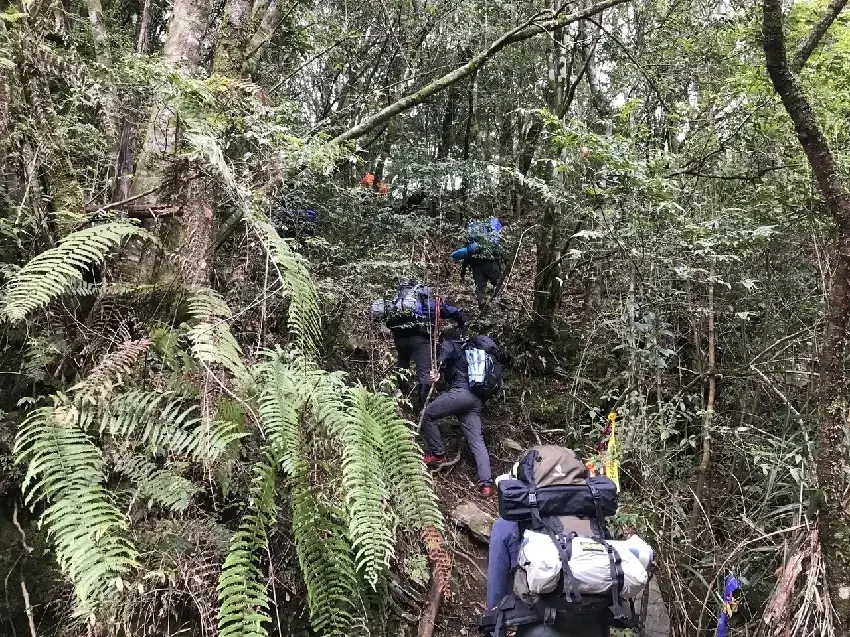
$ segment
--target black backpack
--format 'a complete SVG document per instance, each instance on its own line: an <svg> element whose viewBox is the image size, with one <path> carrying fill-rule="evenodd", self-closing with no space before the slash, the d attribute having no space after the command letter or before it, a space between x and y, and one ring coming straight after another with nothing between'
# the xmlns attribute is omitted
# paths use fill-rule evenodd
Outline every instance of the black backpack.
<svg viewBox="0 0 850 637"><path fill-rule="evenodd" d="M489 336L479 336L467 343L464 347L464 353L466 358L470 391L484 401L497 395L504 387L502 366L498 359L499 351L497 345Z"/></svg>
<svg viewBox="0 0 850 637"><path fill-rule="evenodd" d="M617 512L618 496L616 485L604 476L591 477L585 465L573 451L559 446L540 446L530 449L515 467L514 478L498 481L500 517L518 522L520 538L529 530L549 536L558 550L563 568L554 590L541 594L531 593L523 566L517 563L513 573L514 582L513 591L502 600L498 607L484 614L479 623L482 633L496 637L503 637L508 627L546 623L561 632L568 633L596 624L601 627L630 628L635 626L633 606L621 597L622 577L621 569L610 590L603 594L578 593L579 586L568 566L574 538L586 538L589 543L602 545L608 553L613 574L620 568L620 555L606 542L611 538L605 520Z"/></svg>

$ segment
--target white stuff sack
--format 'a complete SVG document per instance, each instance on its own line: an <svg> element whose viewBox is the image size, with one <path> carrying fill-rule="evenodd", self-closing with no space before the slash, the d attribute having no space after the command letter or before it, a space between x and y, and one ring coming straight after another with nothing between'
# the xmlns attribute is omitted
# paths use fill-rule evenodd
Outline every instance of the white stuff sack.
<svg viewBox="0 0 850 637"><path fill-rule="evenodd" d="M578 583L580 592L601 594L609 591L612 585L610 560L606 547L592 538L574 537L572 541L572 552L568 565ZM613 542L621 559L621 566L623 573L623 588L620 592L621 596L628 599L637 597L648 581L648 573L638 558L625 547L618 547L625 542Z"/></svg>
<svg viewBox="0 0 850 637"><path fill-rule="evenodd" d="M465 356L467 361L468 371L468 379L470 383L483 383L486 370L486 351L479 349L470 348L465 350Z"/></svg>
<svg viewBox="0 0 850 637"><path fill-rule="evenodd" d="M523 539L517 560L519 567L523 568L526 574L528 590L532 594L539 595L554 591L558 583L561 574L562 566L558 550L548 535L526 530L523 535Z"/></svg>

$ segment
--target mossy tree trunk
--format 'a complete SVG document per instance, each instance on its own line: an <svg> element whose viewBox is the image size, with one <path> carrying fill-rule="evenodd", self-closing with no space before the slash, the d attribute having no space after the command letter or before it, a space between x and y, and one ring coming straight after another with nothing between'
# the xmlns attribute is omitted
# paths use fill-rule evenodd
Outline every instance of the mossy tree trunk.
<svg viewBox="0 0 850 637"><path fill-rule="evenodd" d="M833 278L829 292L825 331L819 358L819 380L818 391L819 407L817 475L819 489L822 497L819 518L821 540L826 565L830 596L845 635L850 625L850 503L847 498L848 480L848 452L845 433L848 425L846 416L848 404L844 362L847 354L847 330L850 323L850 191L840 175L834 156L816 120L815 115L788 61L783 26L782 4L780 0L763 0L763 45L769 77L791 120L827 208L835 223L837 234ZM796 69L800 69L847 0L831 3L825 15L812 32L815 36L806 38L794 58Z"/></svg>
<svg viewBox="0 0 850 637"><path fill-rule="evenodd" d="M155 100L148 123L131 188L131 197L155 190L144 198L152 204L166 196L181 206L181 214L164 222L161 231L163 254L156 254L154 250L131 251L129 255L129 275L140 281L169 283L177 281L189 286L202 285L208 281L213 218L212 206L204 200L203 186L191 179L188 170L182 170L176 177L173 192L169 193L163 188L167 170L181 144L178 125L178 115L163 96ZM212 0L175 0L163 50L164 60L187 74L197 71L202 61L203 47L212 7Z"/></svg>

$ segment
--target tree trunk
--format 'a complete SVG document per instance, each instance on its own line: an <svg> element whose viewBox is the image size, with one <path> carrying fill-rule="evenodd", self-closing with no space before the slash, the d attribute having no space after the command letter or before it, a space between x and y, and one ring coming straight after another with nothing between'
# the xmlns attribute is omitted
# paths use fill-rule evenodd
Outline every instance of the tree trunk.
<svg viewBox="0 0 850 637"><path fill-rule="evenodd" d="M454 122L460 107L460 101L461 93L458 84L453 84L448 88L446 103L442 120L440 141L438 146L437 159L440 160L447 158L453 145L454 137ZM458 56L458 65L463 66L469 59L469 52L461 52Z"/></svg>
<svg viewBox="0 0 850 637"><path fill-rule="evenodd" d="M850 545L846 542L850 531L850 508L847 501L847 468L845 440L847 394L844 379L844 361L846 353L846 336L850 314L850 194L838 171L834 157L816 121L814 113L788 63L784 32L781 0L763 0L763 23L766 66L772 83L793 123L799 141L805 153L827 208L835 222L838 234L835 269L829 295L824 338L819 360L818 402L819 406L817 475L821 499L819 522L831 598L845 633L850 627ZM817 44L806 39L806 47L813 50Z"/></svg>
<svg viewBox="0 0 850 637"><path fill-rule="evenodd" d="M252 0L228 0L225 7L219 38L215 53L213 64L213 71L225 75L238 75L241 71L244 59L245 50L242 46L247 37L246 28L252 5Z"/></svg>
<svg viewBox="0 0 850 637"><path fill-rule="evenodd" d="M168 220L163 238L164 253L175 256L176 273L168 264L159 264L153 250L149 250L143 255L131 250L129 267L135 279L145 281L181 279L190 284L200 284L208 279L208 251L211 244L212 222L212 207L204 201L199 184L187 183L187 176L182 174L178 191L172 194L173 199L183 205L183 213ZM173 153L179 146L177 122L170 107L161 96L155 102L139 156L130 194L134 196L162 186L166 169L171 159L168 153ZM169 63L187 73L197 71L202 58L204 37L207 29L212 2L208 0L175 0L163 51L163 58ZM162 195L147 198L151 203Z"/></svg>
<svg viewBox="0 0 850 637"><path fill-rule="evenodd" d="M250 76L255 71L258 59L278 28L280 28L281 24L294 9L298 3L294 3L286 16L281 17L281 4L276 0L270 0L259 8L256 3L252 11L252 19L256 22L259 11L263 12L257 28L253 33L242 57L242 63L241 74Z"/></svg>
<svg viewBox="0 0 850 637"><path fill-rule="evenodd" d="M705 506L703 502L709 473L711 454L711 431L715 414L716 382L715 369L716 359L715 300L714 301L715 287L713 279L715 272L715 262L712 260L708 285L707 320L707 353L706 358L707 368L705 372L707 376L708 390L702 421L701 441L702 447L701 458L698 466L696 484L694 490L694 500L690 516L691 543L694 550L699 553L699 544L701 519L704 514Z"/></svg>
<svg viewBox="0 0 850 637"><path fill-rule="evenodd" d="M138 101L136 98L131 104L123 118L120 137L118 141L116 157L116 180L111 201L115 203L130 198L139 124L137 120ZM149 38L149 25L151 16L150 7L151 0L144 0L137 38L136 54L142 56L148 54Z"/></svg>

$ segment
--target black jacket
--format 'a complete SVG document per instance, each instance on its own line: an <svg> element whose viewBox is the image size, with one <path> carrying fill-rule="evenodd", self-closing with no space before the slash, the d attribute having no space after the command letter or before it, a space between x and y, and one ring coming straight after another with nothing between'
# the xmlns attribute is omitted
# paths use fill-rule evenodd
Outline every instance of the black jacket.
<svg viewBox="0 0 850 637"><path fill-rule="evenodd" d="M452 388L464 388L469 389L467 360L464 352L463 341L446 340L441 344L440 353L438 360L438 367L448 385Z"/></svg>

